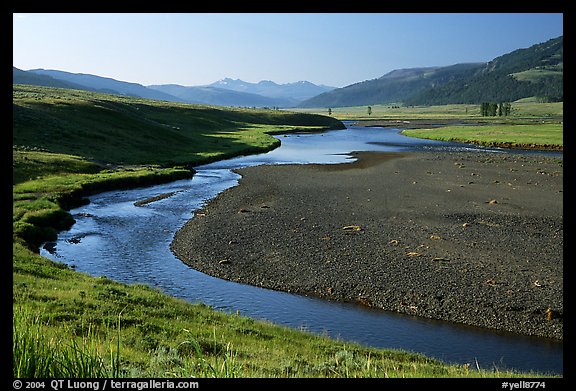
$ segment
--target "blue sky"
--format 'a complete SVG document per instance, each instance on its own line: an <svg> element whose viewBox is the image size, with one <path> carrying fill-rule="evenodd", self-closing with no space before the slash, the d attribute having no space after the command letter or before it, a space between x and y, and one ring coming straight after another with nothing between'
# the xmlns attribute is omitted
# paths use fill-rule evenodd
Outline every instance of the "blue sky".
<svg viewBox="0 0 576 391"><path fill-rule="evenodd" d="M407 13L306 13L158 14L146 13L98 14L50 13L38 14L13 14L13 66L25 70L37 68L54 69L77 73L87 73L145 85L158 84L204 85L228 77L253 82L268 80L283 83L307 80L317 84L341 87L357 82L379 77L395 69L447 65L468 62L485 62L503 54L563 35L563 13Z"/></svg>

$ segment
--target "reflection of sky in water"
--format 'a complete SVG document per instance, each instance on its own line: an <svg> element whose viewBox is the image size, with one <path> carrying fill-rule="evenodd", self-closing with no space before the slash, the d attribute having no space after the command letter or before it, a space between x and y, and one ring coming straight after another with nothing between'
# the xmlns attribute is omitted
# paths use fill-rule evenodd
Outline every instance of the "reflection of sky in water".
<svg viewBox="0 0 576 391"><path fill-rule="evenodd" d="M562 372L562 344L526 337L506 335L393 313L371 310L352 305L326 301L234 283L205 275L188 267L176 258L168 248L177 229L193 216L193 211L227 188L237 185L239 176L228 169L261 164L309 163L335 163L352 161L346 153L353 151L401 151L417 149L467 150L473 146L407 138L393 129L375 128L353 128L318 134L295 134L279 137L283 146L266 154L236 158L199 167L194 178L146 188L103 193L90 197L91 203L72 211L77 222L70 230L61 233L54 249L41 251L42 255L73 265L77 270L98 276L102 275L127 283L138 282L157 287L170 294L194 302L203 302L216 308L278 323L379 347L400 348L459 363L473 363L476 358L483 368L491 368L493 363L501 367ZM173 196L138 207L133 202L175 191Z"/></svg>
<svg viewBox="0 0 576 391"><path fill-rule="evenodd" d="M343 163L353 161L348 154L355 151L405 152L412 151L433 151L462 152L475 151L501 153L508 153L512 152L525 154L542 153L533 151L513 151L505 149L484 147L468 144L411 138L400 134L399 129L374 127L356 127L352 126L344 130L333 131L317 134L291 134L280 136L276 136L282 143L281 147L265 154L241 157L213 163L206 166L213 168L248 166L263 164L305 163ZM546 154L562 154L555 152L546 152Z"/></svg>

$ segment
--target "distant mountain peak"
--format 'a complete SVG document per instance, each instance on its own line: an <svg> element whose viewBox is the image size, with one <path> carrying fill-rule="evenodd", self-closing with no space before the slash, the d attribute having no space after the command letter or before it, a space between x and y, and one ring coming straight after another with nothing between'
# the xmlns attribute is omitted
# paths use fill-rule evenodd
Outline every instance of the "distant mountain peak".
<svg viewBox="0 0 576 391"><path fill-rule="evenodd" d="M234 79L226 77L208 85L226 85L231 83L242 82L242 83L244 82L239 79Z"/></svg>
<svg viewBox="0 0 576 391"><path fill-rule="evenodd" d="M257 84L263 86L267 86L265 85L272 86L276 86L280 85L270 80L262 80L257 83Z"/></svg>
<svg viewBox="0 0 576 391"><path fill-rule="evenodd" d="M271 98L278 98L287 99L295 104L320 94L334 89L334 87L325 86L321 85L317 85L308 81L300 81L292 83L279 84L270 80L262 80L256 83L247 82L240 79L233 79L227 77L218 81L208 85L208 87L228 89L234 91L255 94Z"/></svg>

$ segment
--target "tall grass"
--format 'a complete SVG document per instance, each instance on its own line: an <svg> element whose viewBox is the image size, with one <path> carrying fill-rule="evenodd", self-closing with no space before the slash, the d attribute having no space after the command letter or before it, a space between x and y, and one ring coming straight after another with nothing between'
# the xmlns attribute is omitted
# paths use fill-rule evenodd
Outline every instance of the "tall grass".
<svg viewBox="0 0 576 391"><path fill-rule="evenodd" d="M151 355L151 366L143 371L139 371L135 368L122 368L121 343L121 314L119 314L115 332L106 331L107 336L103 340L93 324L88 325L80 337L75 337L72 331L58 334L50 332L48 322L42 322L40 315L33 315L29 310L15 306L13 320L13 376L18 378L118 378L127 376L184 377L234 378L241 375L241 368L236 360L237 354L233 349L231 343L227 343L224 352L218 352L216 348L219 344L216 340L216 331L213 332L214 349L210 357L205 355L199 342L187 329L183 330L191 335L179 344L177 349L158 348ZM185 345L191 346L193 354L187 358Z"/></svg>
<svg viewBox="0 0 576 391"><path fill-rule="evenodd" d="M103 357L98 346L99 339L92 327L88 327L86 333L79 338L70 337L66 340L64 336L50 336L45 334L46 329L39 316L35 316L20 307L15 307L13 318L13 373L16 378L92 378L115 377L119 374L117 370L118 360L107 361Z"/></svg>
<svg viewBox="0 0 576 391"><path fill-rule="evenodd" d="M240 368L236 360L237 353L233 351L231 343L227 342L225 351L221 360L219 359L219 355L216 349L217 343L216 332L214 328L213 333L213 359L211 360L207 359L204 355L201 347L198 341L191 335L189 339L184 341L179 345L182 346L188 344L192 346L196 355L196 365L193 366L196 370L196 375L202 375L203 377L226 378L236 378L240 373ZM184 329L185 332L190 333L190 330Z"/></svg>

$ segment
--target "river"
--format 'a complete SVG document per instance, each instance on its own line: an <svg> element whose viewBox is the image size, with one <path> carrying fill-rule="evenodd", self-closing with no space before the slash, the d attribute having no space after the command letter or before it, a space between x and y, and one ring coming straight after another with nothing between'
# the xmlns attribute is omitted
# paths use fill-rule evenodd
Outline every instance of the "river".
<svg viewBox="0 0 576 391"><path fill-rule="evenodd" d="M327 301L231 282L208 276L187 266L172 254L169 247L175 232L193 217L195 211L226 189L237 185L240 177L232 169L261 164L343 163L353 161L349 153L355 151L458 151L502 153L540 153L533 151L516 151L410 138L400 134L398 129L373 127L368 128L347 124L347 129L313 134L293 134L278 136L282 143L280 147L268 153L235 158L198 167L194 178L151 187L101 193L90 197L90 203L71 211L76 221L70 230L60 233L56 242L46 244L41 250L42 255L67 264L82 272L127 283L144 283L191 302L201 302L228 313L237 313L291 327L376 347L400 349L417 352L452 363L468 364L486 369L512 369L563 374L563 342L494 331L365 308L357 305ZM134 202L167 193L174 195L136 207Z"/></svg>

